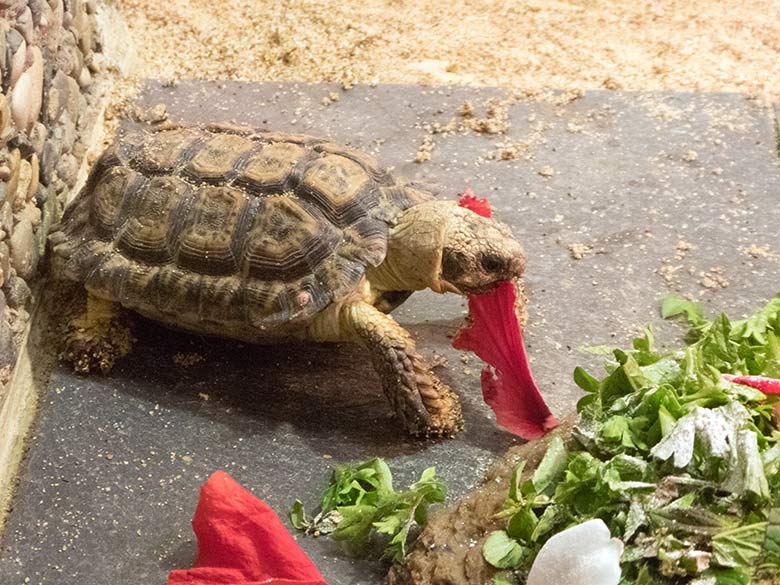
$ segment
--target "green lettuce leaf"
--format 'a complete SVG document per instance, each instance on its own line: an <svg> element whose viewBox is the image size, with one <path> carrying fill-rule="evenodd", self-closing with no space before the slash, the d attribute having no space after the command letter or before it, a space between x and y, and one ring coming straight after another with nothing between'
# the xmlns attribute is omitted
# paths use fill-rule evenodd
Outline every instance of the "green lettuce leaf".
<svg viewBox="0 0 780 585"><path fill-rule="evenodd" d="M491 532L483 546L483 555L486 561L494 567L501 569L514 568L520 565L529 553L528 549L519 544L516 540L512 538L503 530Z"/></svg>

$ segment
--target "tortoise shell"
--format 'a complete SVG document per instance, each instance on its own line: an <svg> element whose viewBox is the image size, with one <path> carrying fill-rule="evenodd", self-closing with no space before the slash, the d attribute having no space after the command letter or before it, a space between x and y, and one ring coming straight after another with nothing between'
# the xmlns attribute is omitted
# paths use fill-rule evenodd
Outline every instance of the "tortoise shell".
<svg viewBox="0 0 780 585"><path fill-rule="evenodd" d="M332 302L357 293L367 265L377 266L385 259L388 229L400 212L430 196L397 182L370 155L314 137L220 127L178 127L151 131L128 131L101 156L84 187L51 235L53 269L57 274L84 284L96 296L115 301L148 316L193 330L251 338L286 325L305 323Z"/></svg>

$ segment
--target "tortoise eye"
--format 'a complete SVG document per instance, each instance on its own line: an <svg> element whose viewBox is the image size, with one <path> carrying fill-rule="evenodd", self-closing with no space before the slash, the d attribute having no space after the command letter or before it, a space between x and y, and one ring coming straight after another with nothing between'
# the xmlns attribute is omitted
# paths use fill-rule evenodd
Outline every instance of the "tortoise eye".
<svg viewBox="0 0 780 585"><path fill-rule="evenodd" d="M491 254L486 254L481 257L480 262L483 269L487 272L499 272L505 268L505 264L503 260L499 257Z"/></svg>

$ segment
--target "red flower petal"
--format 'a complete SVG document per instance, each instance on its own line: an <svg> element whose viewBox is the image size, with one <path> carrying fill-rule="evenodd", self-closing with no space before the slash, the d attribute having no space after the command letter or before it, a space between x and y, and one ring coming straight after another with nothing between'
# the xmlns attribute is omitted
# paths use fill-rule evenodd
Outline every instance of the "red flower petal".
<svg viewBox="0 0 780 585"><path fill-rule="evenodd" d="M765 394L776 394L780 393L780 380L766 377L753 375L754 376L737 376L729 374L722 374L722 377L728 381L738 384L745 385L756 389Z"/></svg>
<svg viewBox="0 0 780 585"><path fill-rule="evenodd" d="M485 198L478 199L470 188L466 188L463 194L459 194L460 198L458 202L459 206L466 208L484 217L490 218L492 214L492 209L487 199Z"/></svg>
<svg viewBox="0 0 780 585"><path fill-rule="evenodd" d="M558 421L552 414L541 395L530 370L515 309L516 293L512 282L502 282L493 290L485 294L469 296L469 323L458 332L453 342L455 348L473 351L484 361L490 364L483 370L481 378L484 399L495 412L497 423L516 435L526 439L536 439L558 425Z"/></svg>
<svg viewBox="0 0 780 585"><path fill-rule="evenodd" d="M198 557L193 569L171 571L167 585L327 585L321 574L287 531L278 517L269 506L245 490L225 472L216 471L201 489L199 502L192 522L194 531L198 539Z"/></svg>

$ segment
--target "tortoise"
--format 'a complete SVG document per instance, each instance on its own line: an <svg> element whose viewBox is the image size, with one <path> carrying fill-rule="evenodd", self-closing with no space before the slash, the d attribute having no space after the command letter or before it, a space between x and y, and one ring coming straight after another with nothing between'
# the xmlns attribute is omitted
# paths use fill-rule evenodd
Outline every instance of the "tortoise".
<svg viewBox="0 0 780 585"><path fill-rule="evenodd" d="M412 336L387 313L419 289L466 294L488 290L500 281L519 279L525 267L523 249L504 224L482 217L452 201L436 200L432 193L412 183L395 179L370 155L320 138L216 125L125 130L98 159L86 183L50 235L51 267L56 277L81 283L88 292L86 308L68 327L63 354L78 371L107 370L131 348L132 335L119 317L121 305L167 326L262 344L300 339L327 342L355 341L366 347L394 411L411 434L452 435L463 425L457 396L433 374L430 363L418 353Z"/></svg>

